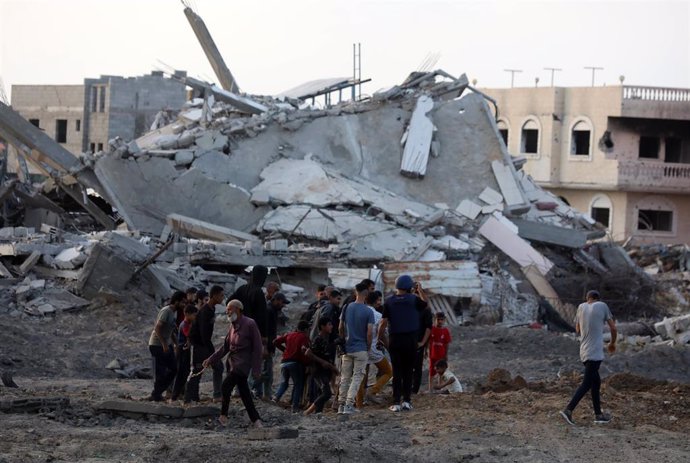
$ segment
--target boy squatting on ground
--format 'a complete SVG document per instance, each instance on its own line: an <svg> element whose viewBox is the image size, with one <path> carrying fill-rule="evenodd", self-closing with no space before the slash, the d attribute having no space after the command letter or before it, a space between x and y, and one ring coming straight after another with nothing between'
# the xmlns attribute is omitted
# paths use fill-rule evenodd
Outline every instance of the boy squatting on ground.
<svg viewBox="0 0 690 463"><path fill-rule="evenodd" d="M438 377L438 382L433 385L433 392L438 393L452 394L455 393L462 393L463 389L461 384L457 377L449 370L447 361L442 359L437 361L435 364L435 370Z"/></svg>

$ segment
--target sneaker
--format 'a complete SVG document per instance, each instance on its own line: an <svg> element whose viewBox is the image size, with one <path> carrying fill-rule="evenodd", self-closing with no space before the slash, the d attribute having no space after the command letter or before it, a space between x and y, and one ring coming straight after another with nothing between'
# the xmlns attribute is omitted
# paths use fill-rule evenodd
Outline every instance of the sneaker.
<svg viewBox="0 0 690 463"><path fill-rule="evenodd" d="M262 421L259 419L251 424L255 428L262 428L264 427Z"/></svg>
<svg viewBox="0 0 690 463"><path fill-rule="evenodd" d="M401 412L402 410L401 406L397 404L389 407L389 410L393 412Z"/></svg>
<svg viewBox="0 0 690 463"><path fill-rule="evenodd" d="M411 411L413 408L411 404L412 403L407 402L403 402L401 406L401 409L404 411Z"/></svg>
<svg viewBox="0 0 690 463"><path fill-rule="evenodd" d="M600 413L602 414L597 414L595 417L594 423L600 424L604 424L608 423L612 420L612 416L610 414L606 413Z"/></svg>
<svg viewBox="0 0 690 463"><path fill-rule="evenodd" d="M342 414L348 415L357 413L360 411L357 409L352 405L345 405L343 408Z"/></svg>
<svg viewBox="0 0 690 463"><path fill-rule="evenodd" d="M337 414L344 414L344 412L345 406L343 405L339 405L337 410Z"/></svg>
<svg viewBox="0 0 690 463"><path fill-rule="evenodd" d="M564 410L560 411L560 415L564 418L567 423L571 425L575 425L575 423L572 417L572 411L565 409L567 410Z"/></svg>

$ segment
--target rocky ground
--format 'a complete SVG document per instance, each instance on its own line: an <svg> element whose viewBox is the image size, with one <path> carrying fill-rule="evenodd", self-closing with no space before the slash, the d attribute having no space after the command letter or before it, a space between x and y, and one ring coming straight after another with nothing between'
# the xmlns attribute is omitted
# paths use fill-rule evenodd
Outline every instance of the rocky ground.
<svg viewBox="0 0 690 463"><path fill-rule="evenodd" d="M120 378L102 367L115 357L146 366L148 361L145 343L151 310L144 305L104 305L88 312L64 314L55 319L0 318L0 330L4 333L0 355L1 369L14 371L18 389L0 388L0 402L18 398L69 397L70 406L28 414L0 413L0 462L69 461L91 462L102 461L143 462L166 461L373 461L538 462L583 461L637 462L650 461L685 462L690 460L687 430L690 425L690 348L661 346L619 351L604 363L603 406L615 415L610 425L593 425L590 405L586 398L575 414L578 426L567 426L558 415L579 381L578 344L571 336L524 328L463 327L452 330L455 337L449 360L453 371L459 376L469 392L456 396L417 395L414 411L395 415L382 406L367 406L361 414L343 418L330 411L319 417L302 417L274 404L259 402L259 410L268 426L298 428L298 439L247 441L248 421L237 398L232 401L230 426L221 429L213 419L203 418L176 420L153 417L133 419L97 412L94 408L100 401L114 399L136 400L150 392L151 380ZM217 332L225 332L225 322L218 321ZM210 382L202 382L202 392L209 392ZM520 375L526 382L504 379ZM509 373L491 370L503 368Z"/></svg>

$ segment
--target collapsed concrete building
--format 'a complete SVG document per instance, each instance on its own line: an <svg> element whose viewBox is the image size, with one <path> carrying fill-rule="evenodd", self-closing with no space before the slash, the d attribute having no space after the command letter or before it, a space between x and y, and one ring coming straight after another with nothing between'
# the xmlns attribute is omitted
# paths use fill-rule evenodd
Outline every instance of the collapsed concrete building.
<svg viewBox="0 0 690 463"><path fill-rule="evenodd" d="M300 99L242 95L186 77L181 77L196 93L174 120L134 140L110 139L107 151L75 157L57 148L38 130L5 107L0 108L0 134L50 177L49 184L60 186L92 214L102 229L127 228L129 241L119 231L81 242L73 236L42 256L47 267L56 266L51 256L79 246L80 274L70 273L77 294L92 297L103 290L116 293L142 278L152 296L163 297L194 282L220 282L234 286L242 268L256 264L314 272L313 282L328 277L351 282L351 276L374 272L383 289L390 289L391 273L408 272L431 288L434 308L448 313L457 324L460 316L474 315L479 320L520 324L550 317L562 326L569 327L576 303L588 286L615 275L641 282L617 298L622 309L632 300L647 305L649 280L617 245L596 242L605 232L588 216L577 211L537 186L521 169L524 159L510 156L497 128L495 110L486 96L468 86L466 76L456 78L442 71L412 74L405 82L362 101L348 101L322 109L312 107ZM35 239L55 242L49 233ZM97 204L104 199L112 208Z"/></svg>

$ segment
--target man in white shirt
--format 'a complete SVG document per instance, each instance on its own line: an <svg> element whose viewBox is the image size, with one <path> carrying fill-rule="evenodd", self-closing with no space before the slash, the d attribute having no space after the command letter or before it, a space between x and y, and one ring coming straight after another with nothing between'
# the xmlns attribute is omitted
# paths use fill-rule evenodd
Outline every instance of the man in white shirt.
<svg viewBox="0 0 690 463"><path fill-rule="evenodd" d="M599 368L605 357L603 335L605 323L610 327L611 337L608 347L608 352L614 354L617 335L616 326L609 308L604 302L600 301L599 291L592 290L587 293L587 301L578 307L575 319L576 332L581 335L580 344L580 358L586 368L582 383L576 391L566 409L560 412L561 416L571 425L575 424L571 414L587 392L591 390L592 401L595 414L595 423L608 423L611 419L610 415L602 412L600 402L600 389L601 381L599 373Z"/></svg>

